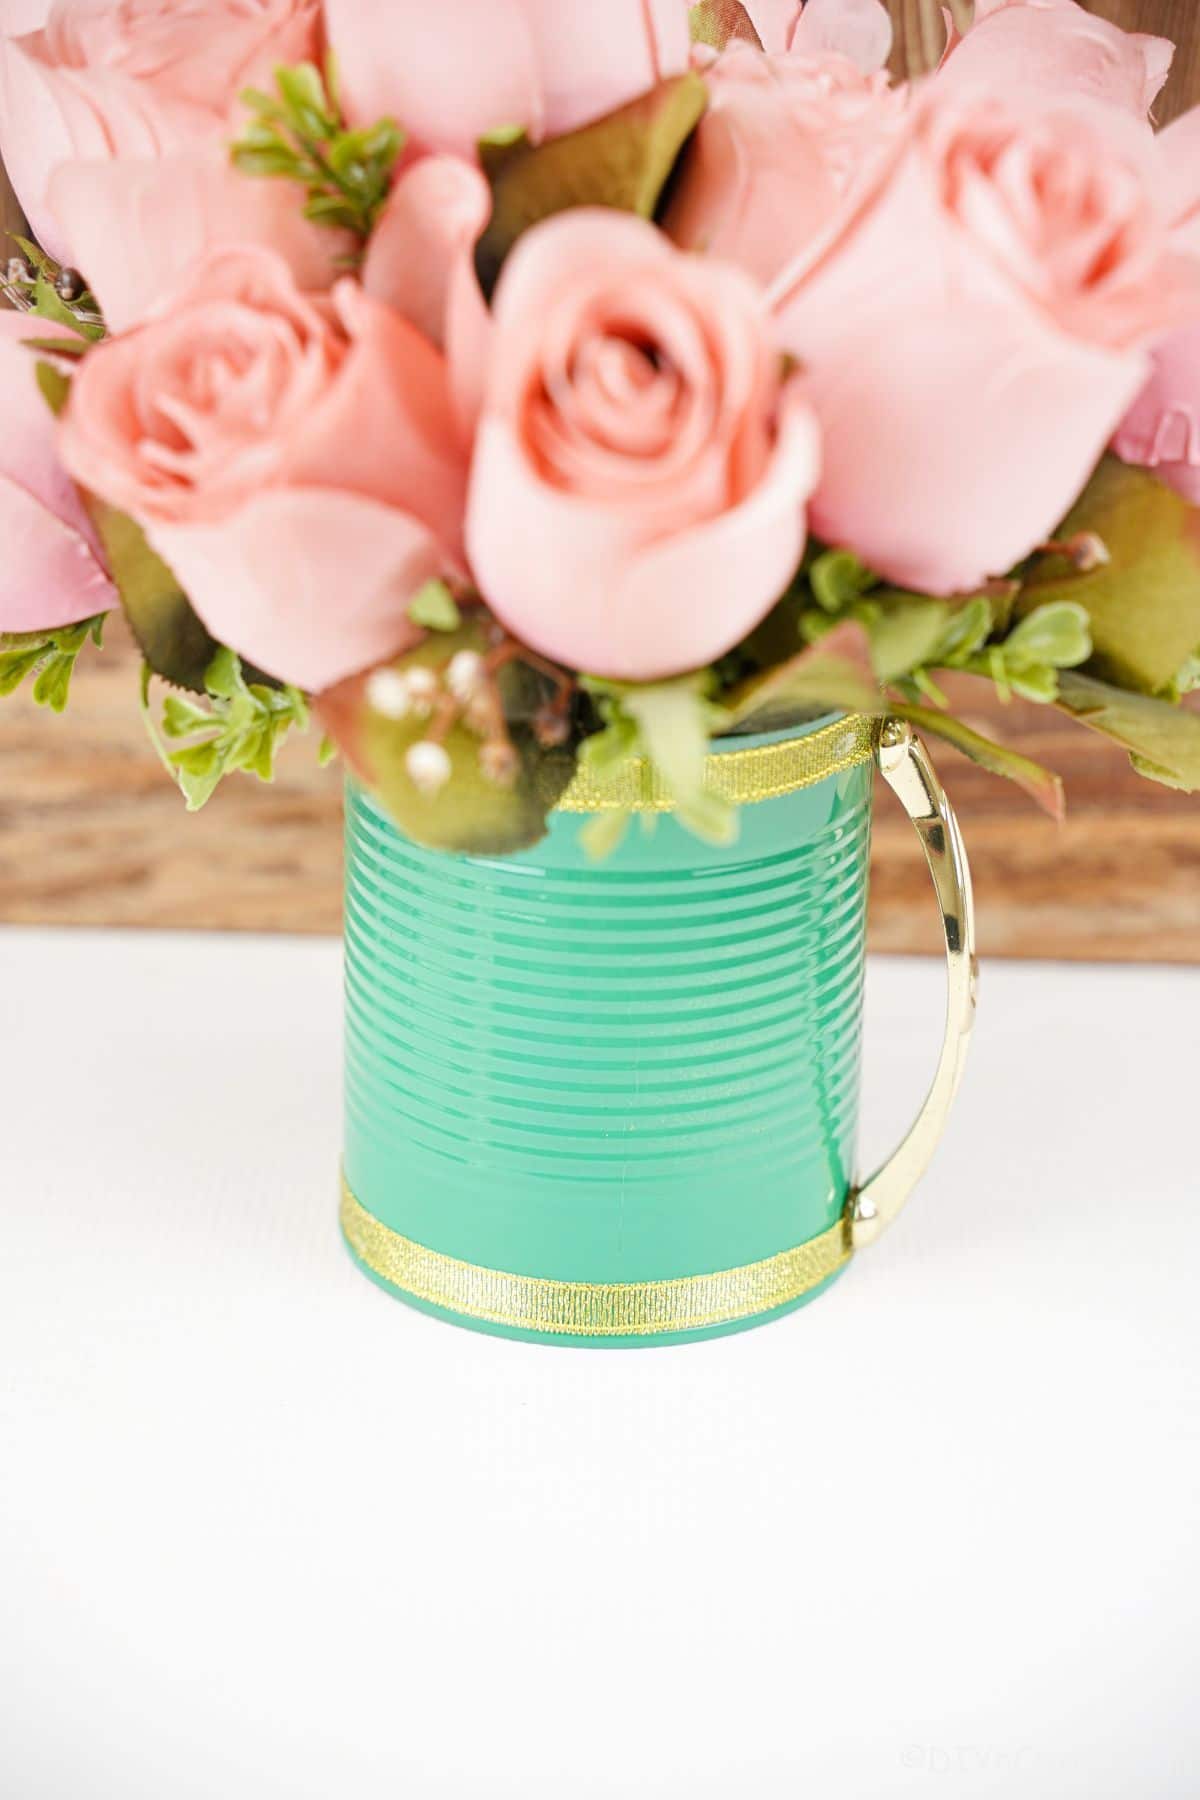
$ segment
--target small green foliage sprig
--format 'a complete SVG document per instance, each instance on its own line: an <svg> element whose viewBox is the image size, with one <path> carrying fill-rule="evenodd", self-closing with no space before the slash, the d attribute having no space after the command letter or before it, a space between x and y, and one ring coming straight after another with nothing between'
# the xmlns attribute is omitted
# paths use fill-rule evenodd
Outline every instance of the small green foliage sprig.
<svg viewBox="0 0 1200 1800"><path fill-rule="evenodd" d="M293 180L306 188L305 217L319 224L350 231L365 241L370 236L388 195L395 164L405 144L405 133L389 118L363 128L348 129L342 111L332 62L323 74L313 63L307 62L275 70L275 95L249 88L240 97L253 117L231 149L235 166L246 175Z"/></svg>
<svg viewBox="0 0 1200 1800"><path fill-rule="evenodd" d="M88 642L101 647L106 614L100 614L77 624L48 632L0 635L0 698L13 694L29 677L33 676L32 695L35 702L61 715L68 703L72 678L79 655Z"/></svg>
<svg viewBox="0 0 1200 1800"><path fill-rule="evenodd" d="M1094 653L1088 611L1079 603L1064 599L1048 600L1012 624L1013 603L1020 589L1017 582L998 581L982 592L949 600L888 588L850 552L837 549L819 552L805 571L815 608L801 618L801 630L809 641L816 641L837 622L851 617L866 628L878 680L910 700L924 698L943 708L950 705L934 681L934 670L968 673L991 680L1004 701L1016 696L1045 705L1058 701L1060 671L1081 667Z"/></svg>
<svg viewBox="0 0 1200 1800"><path fill-rule="evenodd" d="M150 667L144 665L142 688L143 714L159 757L184 794L189 812L201 810L226 776L242 771L270 783L275 777L275 759L282 740L293 727L303 732L309 725L308 699L296 688L247 682L238 655L223 646L212 659L205 676L208 706L178 691L167 694L163 704L160 736L149 711ZM168 750L162 739L179 745Z"/></svg>
<svg viewBox="0 0 1200 1800"><path fill-rule="evenodd" d="M711 737L720 733L729 723L728 715L713 699L718 680L711 669L678 678L649 684L626 683L584 676L580 685L590 695L603 727L585 739L580 750L580 764L597 776L611 775L633 759L643 756L669 787L680 821L699 838L715 844L730 844L737 836L736 810L705 787L705 767ZM589 853L599 859L616 848L628 826L631 815L617 811L594 815L580 835Z"/></svg>

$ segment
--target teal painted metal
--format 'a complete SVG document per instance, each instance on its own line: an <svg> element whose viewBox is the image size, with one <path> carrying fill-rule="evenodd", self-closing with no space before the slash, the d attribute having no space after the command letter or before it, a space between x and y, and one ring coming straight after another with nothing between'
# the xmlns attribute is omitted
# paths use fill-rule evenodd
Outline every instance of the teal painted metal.
<svg viewBox="0 0 1200 1800"><path fill-rule="evenodd" d="M580 818L559 813L542 845L512 858L452 858L411 845L358 786L348 787L346 837L346 1180L363 1207L398 1233L454 1258L496 1269L568 1281L632 1282L701 1274L759 1261L820 1235L838 1219L852 1178L857 1125L872 771L869 763L788 796L743 808L736 847L706 847L665 815L598 866L579 847Z"/></svg>

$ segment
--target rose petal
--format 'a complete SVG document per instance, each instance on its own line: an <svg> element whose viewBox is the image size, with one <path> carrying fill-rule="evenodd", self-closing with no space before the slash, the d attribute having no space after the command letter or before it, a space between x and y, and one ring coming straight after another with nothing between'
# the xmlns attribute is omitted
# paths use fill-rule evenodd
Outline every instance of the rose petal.
<svg viewBox="0 0 1200 1800"><path fill-rule="evenodd" d="M149 535L154 546L172 568L210 632L268 674L314 693L411 647L422 635L408 617L408 604L424 584L447 573L444 555L432 533L413 518L360 496L323 489L296 489L260 493L233 517L215 525L152 525Z"/></svg>
<svg viewBox="0 0 1200 1800"><path fill-rule="evenodd" d="M296 486L344 488L413 514L430 526L449 551L460 557L466 487L466 459L448 387L444 358L405 320L346 280L335 292L335 303L351 336L351 347L330 390L284 448L284 478Z"/></svg>
<svg viewBox="0 0 1200 1800"><path fill-rule="evenodd" d="M492 320L475 272L474 247L490 211L490 191L479 170L457 158L431 155L412 164L396 180L387 208L371 240L363 271L364 289L401 313L447 355L453 395L462 435L469 439L478 415L484 381Z"/></svg>
<svg viewBox="0 0 1200 1800"><path fill-rule="evenodd" d="M1160 479L1200 507L1200 324L1171 335L1154 353L1152 376L1126 417L1114 441L1114 449L1125 461L1153 469Z"/></svg>
<svg viewBox="0 0 1200 1800"><path fill-rule="evenodd" d="M974 24L950 50L937 77L940 82L964 82L996 92L1023 93L1040 90L1062 98L1075 95L1122 107L1144 120L1167 79L1175 49L1169 40L1125 31L1087 12L1073 0L977 0Z"/></svg>
<svg viewBox="0 0 1200 1800"><path fill-rule="evenodd" d="M50 512L28 491L0 475L0 540L4 547L0 565L0 632L49 631L107 611L116 603L116 595L87 538Z"/></svg>

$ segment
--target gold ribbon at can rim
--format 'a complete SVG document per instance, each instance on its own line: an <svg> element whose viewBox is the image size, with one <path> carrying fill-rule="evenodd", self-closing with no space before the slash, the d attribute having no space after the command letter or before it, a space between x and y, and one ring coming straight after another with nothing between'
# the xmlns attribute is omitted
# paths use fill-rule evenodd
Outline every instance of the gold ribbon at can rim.
<svg viewBox="0 0 1200 1800"><path fill-rule="evenodd" d="M884 721L872 716L851 715L806 735L709 754L706 763L705 787L709 793L735 807L784 797L873 760L879 748ZM557 803L557 811L587 814L616 810L645 813L673 812L675 803L668 786L645 758L637 758L604 776L580 767Z"/></svg>
<svg viewBox="0 0 1200 1800"><path fill-rule="evenodd" d="M550 1279L495 1270L452 1258L402 1236L366 1211L342 1179L341 1226L350 1250L367 1269L402 1295L471 1320L539 1334L603 1338L667 1335L726 1325L757 1317L798 1301L836 1274L850 1259L849 1229L844 1216L820 1236L762 1261L727 1270L684 1278L624 1283L593 1283Z"/></svg>

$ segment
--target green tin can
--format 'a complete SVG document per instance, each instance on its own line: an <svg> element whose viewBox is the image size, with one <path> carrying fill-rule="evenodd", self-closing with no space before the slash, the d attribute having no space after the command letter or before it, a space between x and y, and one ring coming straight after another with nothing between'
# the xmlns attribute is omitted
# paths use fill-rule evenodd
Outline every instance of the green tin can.
<svg viewBox="0 0 1200 1800"><path fill-rule="evenodd" d="M709 759L712 784L742 801L737 844L715 848L687 833L641 771L634 827L607 861L592 862L580 842L581 812L611 802L605 794L569 794L537 848L507 857L450 857L409 843L359 785L348 787L346 834L346 1116L342 1224L351 1251L374 1278L412 1304L464 1325L519 1338L589 1344L668 1343L738 1330L791 1311L824 1290L882 1220L855 1176L872 785L882 735L874 721L841 720L780 739L731 740ZM937 818L958 838L938 790Z"/></svg>

